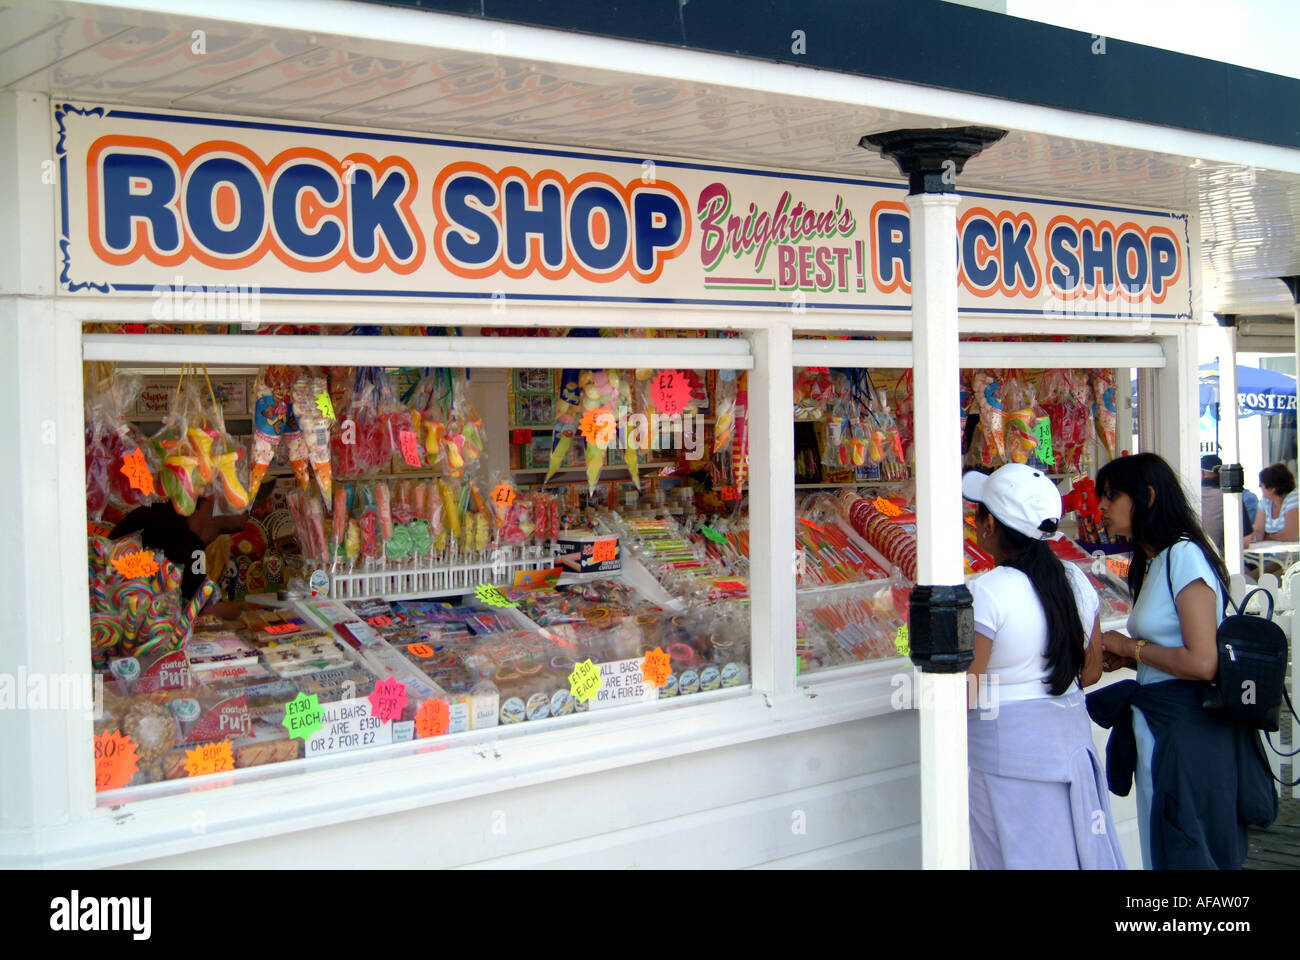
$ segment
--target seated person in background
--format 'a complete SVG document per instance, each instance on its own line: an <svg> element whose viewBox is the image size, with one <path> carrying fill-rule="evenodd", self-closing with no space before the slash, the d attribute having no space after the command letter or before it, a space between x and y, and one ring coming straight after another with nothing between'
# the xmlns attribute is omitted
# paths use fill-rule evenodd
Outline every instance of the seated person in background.
<svg viewBox="0 0 1300 960"><path fill-rule="evenodd" d="M1219 469L1222 463L1217 455L1209 454L1201 457L1201 493L1202 525L1204 531L1222 556L1224 551L1223 495L1221 488ZM1249 505L1243 490L1242 509L1242 529L1244 536L1243 546L1249 543L1254 521L1257 500L1251 495Z"/></svg>
<svg viewBox="0 0 1300 960"><path fill-rule="evenodd" d="M1259 479L1263 495L1259 501L1260 509L1256 516L1253 531L1253 540L1289 541L1293 542L1300 539L1300 494L1297 494L1295 477L1284 463L1274 463L1260 472Z"/></svg>
<svg viewBox="0 0 1300 960"><path fill-rule="evenodd" d="M1217 455L1209 454L1201 457L1201 521L1204 532L1222 556L1224 549L1223 496L1220 484L1219 469L1222 461ZM1242 529L1249 530L1249 526Z"/></svg>

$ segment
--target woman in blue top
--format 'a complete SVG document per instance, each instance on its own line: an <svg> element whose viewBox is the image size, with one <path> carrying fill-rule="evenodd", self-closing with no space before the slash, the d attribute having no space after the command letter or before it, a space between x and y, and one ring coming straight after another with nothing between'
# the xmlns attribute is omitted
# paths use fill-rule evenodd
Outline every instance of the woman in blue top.
<svg viewBox="0 0 1300 960"><path fill-rule="evenodd" d="M1222 617L1228 577L1226 567L1197 522L1175 473L1162 458L1146 453L1114 459L1098 472L1096 483L1103 520L1109 535L1128 537L1134 549L1127 580L1135 600L1128 623L1129 635L1110 630L1100 635L1108 671L1135 662L1139 685L1212 681L1218 671L1216 632ZM1139 708L1134 706L1132 719L1138 754L1135 778L1144 869L1152 868L1151 817L1153 794L1153 761L1160 738ZM1212 792L1215 783L1236 783L1236 769L1217 769L1210 765L1177 771L1197 790ZM1196 810L1194 819L1212 823L1213 829L1240 832L1239 838L1229 837L1215 849L1244 852L1244 828L1218 810ZM1231 726L1204 730L1205 737L1232 737ZM1198 715L1187 720L1202 721L1198 689L1187 699ZM1220 756L1222 744L1214 744L1205 752ZM1218 863L1220 868L1239 868L1240 863ZM1160 726L1166 736L1173 736L1172 727ZM1160 806L1161 816L1168 816L1168 807Z"/></svg>
<svg viewBox="0 0 1300 960"><path fill-rule="evenodd" d="M1253 532L1253 540L1297 541L1300 537L1300 497L1297 493L1295 478L1284 463L1274 463L1260 472L1259 479L1264 496L1260 499Z"/></svg>

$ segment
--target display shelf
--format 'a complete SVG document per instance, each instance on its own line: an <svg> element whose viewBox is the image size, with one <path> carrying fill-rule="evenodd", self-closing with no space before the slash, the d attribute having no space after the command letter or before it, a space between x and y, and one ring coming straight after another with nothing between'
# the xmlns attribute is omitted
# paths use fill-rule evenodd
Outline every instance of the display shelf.
<svg viewBox="0 0 1300 960"><path fill-rule="evenodd" d="M380 598L387 600L416 599L465 594L481 585L510 586L517 571L551 568L558 552L553 545L542 547L536 545L520 548L502 548L495 557L492 551L477 552L464 558L452 554L441 562L411 565L389 570L329 573L330 598L345 600Z"/></svg>

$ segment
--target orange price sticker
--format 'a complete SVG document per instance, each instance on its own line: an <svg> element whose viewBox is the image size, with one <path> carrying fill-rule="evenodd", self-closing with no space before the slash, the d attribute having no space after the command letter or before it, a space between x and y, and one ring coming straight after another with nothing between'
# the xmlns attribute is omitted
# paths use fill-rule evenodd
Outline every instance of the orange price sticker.
<svg viewBox="0 0 1300 960"><path fill-rule="evenodd" d="M373 626L382 627L391 626L401 622L401 616L380 615L369 618L366 622Z"/></svg>
<svg viewBox="0 0 1300 960"><path fill-rule="evenodd" d="M657 646L654 650L648 651L641 665L642 674L645 682L657 688L663 688L671 671L669 655Z"/></svg>
<svg viewBox="0 0 1300 960"><path fill-rule="evenodd" d="M608 410L601 408L587 409L583 414L579 424L580 432L586 441L602 448L607 448L613 439L616 427L615 417Z"/></svg>
<svg viewBox="0 0 1300 960"><path fill-rule="evenodd" d="M424 701L417 712L415 720L417 734L418 738L423 739L438 736L448 732L450 719L449 707L446 701L440 698L432 698Z"/></svg>
<svg viewBox="0 0 1300 960"><path fill-rule="evenodd" d="M135 747L130 738L117 731L112 731L96 735L94 739L94 747L96 790L109 790L124 787L134 776L138 768L138 758Z"/></svg>
<svg viewBox="0 0 1300 960"><path fill-rule="evenodd" d="M158 573L159 567L152 553L147 551L139 551L126 554L114 560L113 565L120 575L127 578L144 577L151 577Z"/></svg>
<svg viewBox="0 0 1300 960"><path fill-rule="evenodd" d="M720 496L723 501L731 501L740 499L739 488L735 485L727 485L720 488Z"/></svg>
<svg viewBox="0 0 1300 960"><path fill-rule="evenodd" d="M193 777L214 773L230 771L235 768L232 745L228 739L217 743L205 743L192 750L186 749L185 768L188 776Z"/></svg>
<svg viewBox="0 0 1300 960"><path fill-rule="evenodd" d="M691 385L685 373L680 370L662 370L652 378L650 388L652 401L658 412L668 415L678 414L689 403L691 395Z"/></svg>
<svg viewBox="0 0 1300 960"><path fill-rule="evenodd" d="M108 537L111 532L111 528L107 526L89 521L88 526L88 534L92 537Z"/></svg>
<svg viewBox="0 0 1300 960"><path fill-rule="evenodd" d="M1130 564L1129 560L1117 557L1107 557L1106 564L1109 569L1119 577L1126 578L1128 575Z"/></svg>
<svg viewBox="0 0 1300 960"><path fill-rule="evenodd" d="M512 505L516 498L516 491L513 485L504 482L496 485L493 489L491 498L494 503L499 505L506 506Z"/></svg>
<svg viewBox="0 0 1300 960"><path fill-rule="evenodd" d="M434 652L433 648L427 644L423 643L415 643L409 645L406 649L412 655L422 659L426 659L432 657Z"/></svg>
<svg viewBox="0 0 1300 960"><path fill-rule="evenodd" d="M154 493L155 487L154 478L144 458L143 452L139 447L127 454L124 454L122 460L122 472L132 487L147 495Z"/></svg>
<svg viewBox="0 0 1300 960"><path fill-rule="evenodd" d="M617 549L618 543L617 539L610 539L593 542L593 549L592 560L597 563L604 562L611 562L615 560L617 556Z"/></svg>
<svg viewBox="0 0 1300 960"><path fill-rule="evenodd" d="M904 511L891 501L881 497L877 497L872 501L872 505L880 512L886 516L891 517L896 517L902 515Z"/></svg>
<svg viewBox="0 0 1300 960"><path fill-rule="evenodd" d="M407 464L417 467L421 465L417 437L413 431L401 430L399 436L402 456Z"/></svg>
<svg viewBox="0 0 1300 960"><path fill-rule="evenodd" d="M285 634L297 632L300 628L298 625L291 623L284 623L280 624L273 624L265 626L265 632L272 634Z"/></svg>

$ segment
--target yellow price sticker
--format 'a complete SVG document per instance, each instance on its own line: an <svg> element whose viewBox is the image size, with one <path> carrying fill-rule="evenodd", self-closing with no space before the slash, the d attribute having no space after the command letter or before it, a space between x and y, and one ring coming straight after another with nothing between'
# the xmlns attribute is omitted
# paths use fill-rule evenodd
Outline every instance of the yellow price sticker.
<svg viewBox="0 0 1300 960"><path fill-rule="evenodd" d="M577 663L569 677L571 695L577 700L584 703L593 698L602 686L603 682L601 678L599 668L589 659Z"/></svg>
<svg viewBox="0 0 1300 960"><path fill-rule="evenodd" d="M514 607L518 605L510 600L496 587L491 585L481 585L475 589L475 598L487 605L497 607Z"/></svg>
<svg viewBox="0 0 1300 960"><path fill-rule="evenodd" d="M895 639L895 646L897 651L900 656L909 657L910 653L909 628L905 623L897 628Z"/></svg>

